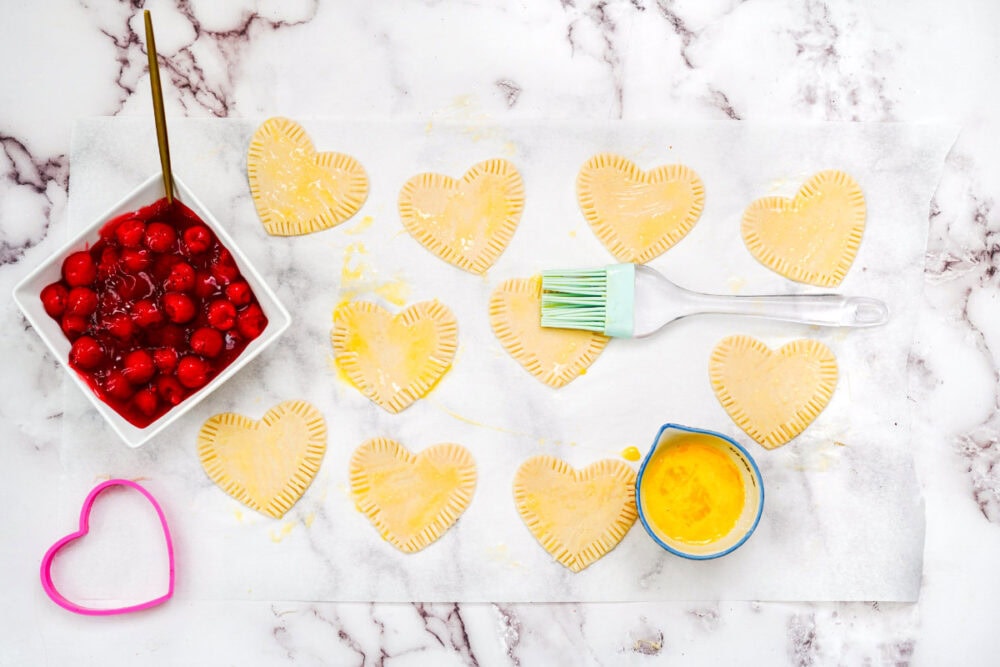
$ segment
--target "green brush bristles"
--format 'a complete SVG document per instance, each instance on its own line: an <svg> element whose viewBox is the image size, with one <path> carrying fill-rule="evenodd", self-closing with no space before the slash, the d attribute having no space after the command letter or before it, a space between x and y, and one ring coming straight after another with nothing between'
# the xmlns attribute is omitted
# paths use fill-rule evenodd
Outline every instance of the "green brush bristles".
<svg viewBox="0 0 1000 667"><path fill-rule="evenodd" d="M541 326L546 327L589 330L617 337L631 337L633 328L634 281L634 264L620 264L599 269L548 271L542 272Z"/></svg>

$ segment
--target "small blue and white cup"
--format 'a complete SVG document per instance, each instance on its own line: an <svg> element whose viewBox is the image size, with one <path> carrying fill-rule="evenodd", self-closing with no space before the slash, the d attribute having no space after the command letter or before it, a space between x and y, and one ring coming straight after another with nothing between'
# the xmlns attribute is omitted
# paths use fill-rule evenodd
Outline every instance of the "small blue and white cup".
<svg viewBox="0 0 1000 667"><path fill-rule="evenodd" d="M681 557L694 560L707 560L725 556L741 546L756 529L762 513L764 501L763 481L756 463L747 451L732 438L716 432L669 423L661 427L642 463L637 476L635 493L639 518L647 533L664 549ZM650 504L656 500L643 493L643 482L647 466L657 452L680 442L695 440L725 454L736 466L742 480L745 496L742 512L731 530L725 536L706 544L690 544L672 538L664 534L647 518Z"/></svg>

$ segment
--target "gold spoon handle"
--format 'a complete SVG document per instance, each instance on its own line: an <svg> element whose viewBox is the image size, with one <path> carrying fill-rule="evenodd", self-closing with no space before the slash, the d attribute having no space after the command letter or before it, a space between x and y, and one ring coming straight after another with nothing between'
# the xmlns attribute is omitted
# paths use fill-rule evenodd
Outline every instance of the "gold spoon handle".
<svg viewBox="0 0 1000 667"><path fill-rule="evenodd" d="M151 15L149 10L144 10L144 17L152 97L162 175L166 198L169 204L173 202L173 184L167 130L157 56Z"/></svg>

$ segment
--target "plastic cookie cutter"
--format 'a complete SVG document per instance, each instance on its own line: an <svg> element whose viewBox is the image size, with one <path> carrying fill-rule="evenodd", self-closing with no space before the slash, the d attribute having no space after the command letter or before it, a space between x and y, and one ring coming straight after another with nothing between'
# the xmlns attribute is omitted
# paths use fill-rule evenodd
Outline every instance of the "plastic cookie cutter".
<svg viewBox="0 0 1000 667"><path fill-rule="evenodd" d="M81 510L78 530L63 537L51 546L42 559L40 573L42 586L47 595L57 604L65 609L75 613L98 616L119 614L143 610L162 604L173 596L175 585L175 566L172 540L166 519L161 507L155 499L144 487L133 481L122 479L111 479L96 486L85 499ZM154 599L128 606L113 608L94 608L84 607L64 597L57 589L52 580L51 572L53 560L65 546L89 533L89 519L92 508L98 496L107 489L116 486L128 487L140 493L148 500L155 510L160 522L165 540L168 558L169 576L168 587L166 593Z"/></svg>

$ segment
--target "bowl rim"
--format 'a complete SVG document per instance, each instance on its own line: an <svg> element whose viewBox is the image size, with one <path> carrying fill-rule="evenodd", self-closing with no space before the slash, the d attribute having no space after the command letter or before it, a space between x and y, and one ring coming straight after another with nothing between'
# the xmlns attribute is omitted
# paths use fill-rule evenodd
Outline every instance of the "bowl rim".
<svg viewBox="0 0 1000 667"><path fill-rule="evenodd" d="M692 560L712 560L726 555L743 545L756 530L763 512L765 495L762 475L754 459L744 447L731 437L715 431L682 425L675 423L666 423L661 426L653 440L649 450L643 459L636 477L635 488L635 498L637 513L646 532L658 545L667 551L681 557ZM738 541L724 550L710 554L696 555L679 550L665 543L653 530L645 516L640 499L640 484L648 464L660 441L662 434L668 430L675 430L691 433L708 435L719 438L734 446L749 463L753 477L757 480L758 494L758 505L756 515L751 525Z"/></svg>
<svg viewBox="0 0 1000 667"><path fill-rule="evenodd" d="M163 431L217 389L279 338L291 325L290 313L250 260L239 247L218 219L177 176L173 175L175 197L191 209L210 227L233 257L242 273L249 278L268 319L268 325L259 337L206 385L144 428L134 426L98 397L68 362L68 356L59 350L52 338L52 323L38 317L38 307L28 304L28 299L37 298L43 285L36 285L54 265L59 265L68 254L92 243L98 230L112 217L148 205L164 196L161 171L157 171L105 210L36 266L13 287L12 296L20 311L51 353L70 376L71 380L87 397L115 433L131 448L138 448ZM145 202L136 204L136 199ZM259 340L259 345L250 349Z"/></svg>

